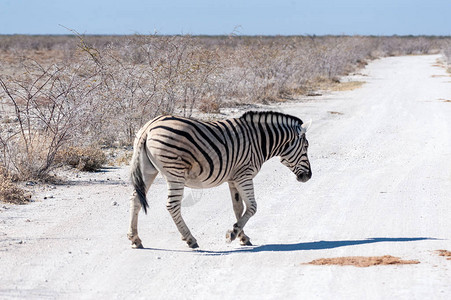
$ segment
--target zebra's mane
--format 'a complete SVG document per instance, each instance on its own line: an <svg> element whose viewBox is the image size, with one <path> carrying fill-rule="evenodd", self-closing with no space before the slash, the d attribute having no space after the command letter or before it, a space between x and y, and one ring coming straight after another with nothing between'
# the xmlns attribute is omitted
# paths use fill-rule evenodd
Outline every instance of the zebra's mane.
<svg viewBox="0 0 451 300"><path fill-rule="evenodd" d="M249 112L245 112L240 118L241 119L246 119L248 118L253 119L256 117L260 118L262 116L266 116L264 117L271 116L281 116L294 121L299 122L300 125L304 124L302 123L304 122L300 119L294 116L286 114L280 112L270 111L247 111Z"/></svg>

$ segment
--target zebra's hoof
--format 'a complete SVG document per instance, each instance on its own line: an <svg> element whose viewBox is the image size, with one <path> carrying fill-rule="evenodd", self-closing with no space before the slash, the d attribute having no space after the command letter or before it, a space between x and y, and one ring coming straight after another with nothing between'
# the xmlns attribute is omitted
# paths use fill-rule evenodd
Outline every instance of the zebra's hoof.
<svg viewBox="0 0 451 300"><path fill-rule="evenodd" d="M226 234L226 242L229 243L231 243L234 239L235 241L236 235L237 234L233 231L232 230L228 230Z"/></svg>
<svg viewBox="0 0 451 300"><path fill-rule="evenodd" d="M200 248L199 247L199 246L197 242L195 242L195 243L188 246L192 249Z"/></svg>
<svg viewBox="0 0 451 300"><path fill-rule="evenodd" d="M188 246L193 249L197 248L199 247L196 240L193 238L187 238L189 239L182 238L182 240L186 241Z"/></svg>
<svg viewBox="0 0 451 300"><path fill-rule="evenodd" d="M248 241L242 241L239 243L243 246L253 246L251 242L249 241L251 240L246 240Z"/></svg>
<svg viewBox="0 0 451 300"><path fill-rule="evenodd" d="M142 244L142 242L138 236L133 236L129 234L128 237L131 240L132 244L132 248L135 249L140 249L144 248Z"/></svg>
<svg viewBox="0 0 451 300"><path fill-rule="evenodd" d="M137 243L139 244L133 243L132 246L133 249L143 249L144 248L142 244L143 243Z"/></svg>

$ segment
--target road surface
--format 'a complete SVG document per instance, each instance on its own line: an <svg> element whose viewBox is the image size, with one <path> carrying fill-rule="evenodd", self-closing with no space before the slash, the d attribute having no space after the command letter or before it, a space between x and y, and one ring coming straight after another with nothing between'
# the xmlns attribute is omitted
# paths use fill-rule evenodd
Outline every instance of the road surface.
<svg viewBox="0 0 451 300"><path fill-rule="evenodd" d="M352 91L331 93L269 108L298 116L304 120L314 119L308 135L313 176L309 182L302 184L276 158L267 162L254 181L259 212L246 224L246 234L251 237L254 247L241 247L237 241L225 244L225 234L235 221L227 186L195 192L187 192L188 198L183 207L184 218L200 246L198 251L190 250L182 240L165 207L166 185L161 177L157 178L148 195L150 207L148 215L140 214L139 231L145 250L132 250L127 239L129 186L127 168L112 168L100 173L80 173L67 185L40 187L32 204L22 206L0 205L0 298L79 299L212 299L451 299L451 262L433 251L441 249L451 250L451 102L451 79L444 69L434 64L440 55L392 57L373 61L359 74L347 79L367 81L362 87ZM320 266L304 264L315 259L346 256L377 256L390 255L409 260L419 260L420 264L379 266L360 268L349 266Z"/></svg>

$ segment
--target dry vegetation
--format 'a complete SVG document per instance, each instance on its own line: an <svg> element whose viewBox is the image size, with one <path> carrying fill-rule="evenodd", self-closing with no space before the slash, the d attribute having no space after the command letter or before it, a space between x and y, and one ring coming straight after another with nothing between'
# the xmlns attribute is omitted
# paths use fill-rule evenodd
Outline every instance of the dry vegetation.
<svg viewBox="0 0 451 300"><path fill-rule="evenodd" d="M108 147L131 146L135 133L144 122L160 114L169 113L190 116L195 112L218 113L221 108L256 103L265 103L295 99L301 95L315 94L318 89L354 89L363 83L340 83L340 77L364 66L368 60L389 55L410 55L442 52L451 63L451 37L370 37L354 36L240 37L236 36L206 37L178 36L75 36L0 36L0 57L2 64L0 76L0 164L4 173L21 180L44 179L52 169L64 163L83 169L94 170L106 161L98 149Z"/></svg>
<svg viewBox="0 0 451 300"><path fill-rule="evenodd" d="M0 202L3 202L17 204L23 204L28 202L29 198L24 190L18 186L13 178L4 168L0 167Z"/></svg>
<svg viewBox="0 0 451 300"><path fill-rule="evenodd" d="M97 171L107 162L107 158L104 152L100 149L89 147L66 147L58 153L57 157L55 158L55 162L71 166L80 170L81 171Z"/></svg>
<svg viewBox="0 0 451 300"><path fill-rule="evenodd" d="M344 266L346 265L358 267L365 267L381 265L388 265L411 264L417 264L421 262L414 260L403 260L398 257L394 257L390 255L385 255L383 256L364 257L362 256L345 257L329 258L323 258L311 261L307 264L318 265L335 265Z"/></svg>
<svg viewBox="0 0 451 300"><path fill-rule="evenodd" d="M435 252L437 252L439 256L443 256L444 257L448 260L451 260L451 251L445 250L438 250Z"/></svg>

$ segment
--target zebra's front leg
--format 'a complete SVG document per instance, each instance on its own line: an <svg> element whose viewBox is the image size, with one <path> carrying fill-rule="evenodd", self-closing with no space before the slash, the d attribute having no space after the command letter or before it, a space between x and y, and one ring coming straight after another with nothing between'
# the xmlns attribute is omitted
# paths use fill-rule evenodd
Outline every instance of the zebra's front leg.
<svg viewBox="0 0 451 300"><path fill-rule="evenodd" d="M248 220L255 214L257 207L254 195L253 184L252 179L245 179L247 180L237 181L232 184L229 184L229 187L232 194L232 199L234 205L234 209L237 219L237 223L233 224L233 229L228 231L226 235L226 241L230 242L239 237L241 245L252 245L249 238L244 233L243 229ZM243 209L243 201L246 205L246 209L243 215L242 213ZM237 201L237 194L240 199L242 201Z"/></svg>
<svg viewBox="0 0 451 300"><path fill-rule="evenodd" d="M194 249L199 247L196 240L192 235L183 218L181 214L181 202L183 198L184 184L178 182L168 181L168 201L166 206L178 229L182 236L182 240L186 241L189 247Z"/></svg>
<svg viewBox="0 0 451 300"><path fill-rule="evenodd" d="M235 186L234 182L229 182L229 188L231 195L234 213L235 213L236 218L237 222L243 215L244 208L243 201ZM252 243L250 241L249 237L245 234L243 229L238 235L239 241L240 239L240 244L244 246L252 246ZM232 241L231 236L231 231L227 231L226 237L227 241L231 242Z"/></svg>

